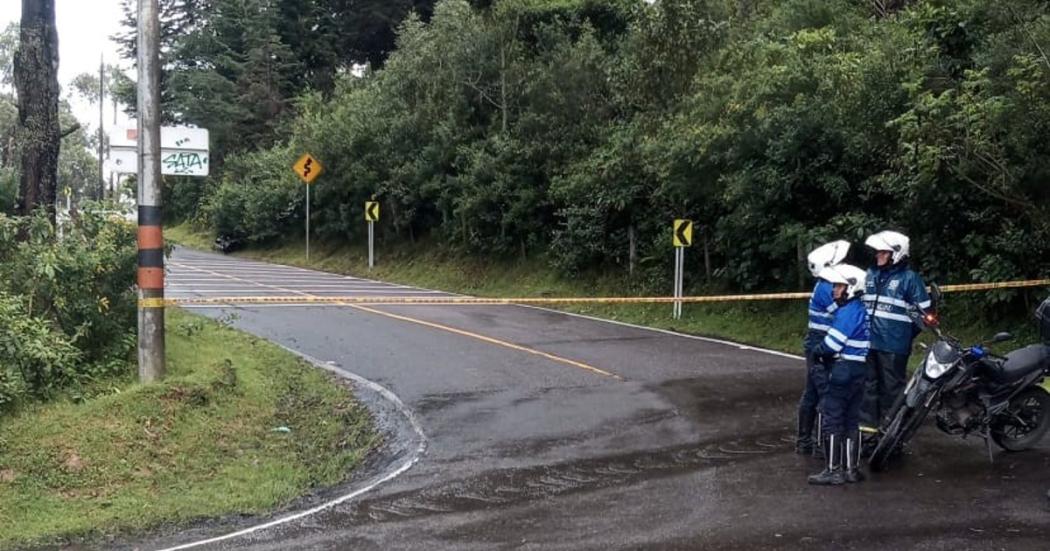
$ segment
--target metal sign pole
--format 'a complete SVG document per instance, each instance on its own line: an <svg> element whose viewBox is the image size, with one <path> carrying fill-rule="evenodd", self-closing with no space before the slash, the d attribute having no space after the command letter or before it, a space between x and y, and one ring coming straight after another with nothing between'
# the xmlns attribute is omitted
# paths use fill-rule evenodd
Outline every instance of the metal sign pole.
<svg viewBox="0 0 1050 551"><path fill-rule="evenodd" d="M306 198L305 221L305 229L306 233L305 246L305 250L306 260L309 261L310 255L310 185L306 184Z"/></svg>
<svg viewBox="0 0 1050 551"><path fill-rule="evenodd" d="M369 220L368 225L368 264L370 270L374 267L374 222Z"/></svg>
<svg viewBox="0 0 1050 551"><path fill-rule="evenodd" d="M679 277L680 263L681 247L675 247L674 273L673 292L673 297L677 299L679 296L680 291L679 286ZM673 319L677 319L678 313L678 301L673 302L672 317Z"/></svg>
<svg viewBox="0 0 1050 551"><path fill-rule="evenodd" d="M684 296L684 259L685 247L680 248L681 252L679 256L679 271L678 269L679 277L678 286L680 299ZM677 314L677 318L681 320L683 307L683 304L680 300L677 304L678 311Z"/></svg>

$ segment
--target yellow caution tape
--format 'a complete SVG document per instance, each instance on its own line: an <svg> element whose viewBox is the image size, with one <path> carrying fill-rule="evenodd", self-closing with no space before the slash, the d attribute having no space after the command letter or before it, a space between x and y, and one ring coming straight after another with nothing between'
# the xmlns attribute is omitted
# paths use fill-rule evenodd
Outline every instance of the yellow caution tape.
<svg viewBox="0 0 1050 551"><path fill-rule="evenodd" d="M1040 280L1030 280L1003 282L987 283L965 284L947 285L939 288L944 292L960 292L990 290L1003 289L1041 287L1050 286L1050 279L1044 279Z"/></svg>
<svg viewBox="0 0 1050 551"><path fill-rule="evenodd" d="M138 304L139 308L164 308L168 305L172 304L170 301L162 298L142 298L144 299L139 299Z"/></svg>
<svg viewBox="0 0 1050 551"><path fill-rule="evenodd" d="M667 297L543 297L497 298L450 296L433 297L403 296L340 296L328 297L312 295L299 295L155 299L144 299L139 301L140 307L160 307L165 304L175 306L188 305L275 304L316 304L339 305L343 304L400 305L468 305L559 304L629 304L704 303L809 299L810 293L805 292L778 293ZM1024 281L973 284L948 285L940 288L944 292L961 292L1000 289L1039 287L1050 286L1050 280L1030 280Z"/></svg>

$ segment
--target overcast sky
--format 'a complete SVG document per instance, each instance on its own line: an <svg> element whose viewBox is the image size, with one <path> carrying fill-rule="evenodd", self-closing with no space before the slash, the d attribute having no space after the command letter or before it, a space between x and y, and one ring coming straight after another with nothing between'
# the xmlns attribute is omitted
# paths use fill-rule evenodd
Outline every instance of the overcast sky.
<svg viewBox="0 0 1050 551"><path fill-rule="evenodd" d="M120 0L56 0L56 16L59 40L59 81L63 88L63 95L68 96L69 84L76 75L85 72L92 72L97 74L100 56L104 56L106 63L118 64L130 72L132 65L119 57L117 45L109 38L121 30L120 24L122 13ZM73 102L74 112L83 124L97 130L99 108L78 100ZM5 27L11 22L21 20L21 0L0 0L0 27ZM108 132L113 123L112 109L108 102L105 108L105 126ZM117 125L124 126L128 124L126 117L120 112Z"/></svg>

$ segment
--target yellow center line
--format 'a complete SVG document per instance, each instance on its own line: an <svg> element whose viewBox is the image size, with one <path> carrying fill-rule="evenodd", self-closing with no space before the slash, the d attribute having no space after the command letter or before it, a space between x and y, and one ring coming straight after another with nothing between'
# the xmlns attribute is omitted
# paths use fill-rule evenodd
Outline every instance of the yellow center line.
<svg viewBox="0 0 1050 551"><path fill-rule="evenodd" d="M427 321L383 311L363 306L350 304L344 304L345 306L394 319L417 324L453 333L459 335L476 339L488 343L543 357L547 359L589 371L619 380L624 380L620 376L584 363L558 356L534 349L467 331Z"/></svg>
<svg viewBox="0 0 1050 551"><path fill-rule="evenodd" d="M348 307L397 320L420 325L466 337L509 349L534 355L559 363L622 381L623 377L587 364L517 344L437 323L374 309L364 306L342 302L335 302L334 304ZM170 263L170 265L181 267L208 274L288 293L292 293L311 298L323 298L316 295L277 286L264 284L230 275L176 263Z"/></svg>

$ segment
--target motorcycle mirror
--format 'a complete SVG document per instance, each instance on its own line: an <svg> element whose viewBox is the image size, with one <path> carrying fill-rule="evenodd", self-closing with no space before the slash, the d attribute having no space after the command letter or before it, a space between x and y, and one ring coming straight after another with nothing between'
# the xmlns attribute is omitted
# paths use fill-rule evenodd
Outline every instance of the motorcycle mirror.
<svg viewBox="0 0 1050 551"><path fill-rule="evenodd" d="M930 288L930 295L932 304L935 310L938 307L943 297L943 294L939 286L935 283L931 283Z"/></svg>
<svg viewBox="0 0 1050 551"><path fill-rule="evenodd" d="M995 335L992 340L993 343L1005 342L1013 339L1013 335L1008 332L1000 332Z"/></svg>

